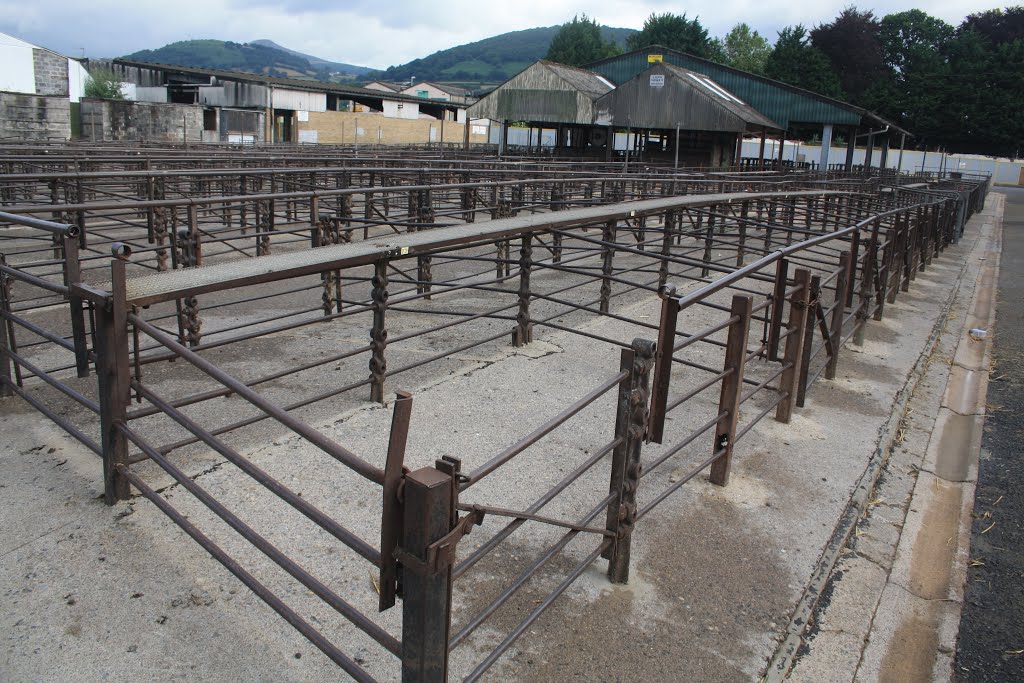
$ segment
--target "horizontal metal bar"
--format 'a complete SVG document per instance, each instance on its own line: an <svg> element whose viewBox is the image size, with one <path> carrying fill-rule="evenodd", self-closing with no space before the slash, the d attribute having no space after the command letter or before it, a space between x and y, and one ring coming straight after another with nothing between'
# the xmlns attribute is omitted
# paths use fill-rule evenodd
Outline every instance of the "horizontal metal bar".
<svg viewBox="0 0 1024 683"><path fill-rule="evenodd" d="M118 471L149 500L248 588L354 679L363 683L376 683L378 682L301 617L218 546L172 506L166 499L151 488L126 465L118 465Z"/></svg>
<svg viewBox="0 0 1024 683"><path fill-rule="evenodd" d="M623 371L610 378L572 404L553 418L514 444L492 458L472 472L469 476L460 486L460 490L464 491L535 443L623 381L629 376L629 371Z"/></svg>
<svg viewBox="0 0 1024 683"><path fill-rule="evenodd" d="M236 394L272 417L363 477L378 484L383 484L383 470L367 462L321 433L290 415L284 410L258 394L244 384L180 344L176 340L132 313L128 315L129 321L139 329L215 380L233 390Z"/></svg>

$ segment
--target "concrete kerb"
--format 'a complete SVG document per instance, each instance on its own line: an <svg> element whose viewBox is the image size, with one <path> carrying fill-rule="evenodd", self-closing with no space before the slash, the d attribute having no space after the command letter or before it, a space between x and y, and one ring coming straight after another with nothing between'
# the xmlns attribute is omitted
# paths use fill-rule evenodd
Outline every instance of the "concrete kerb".
<svg viewBox="0 0 1024 683"><path fill-rule="evenodd" d="M948 324L950 314L970 265L969 256L963 264L924 347L903 389L899 392L888 419L880 429L878 444L816 566L784 633L784 637L771 660L762 679L763 683L780 682L787 678L804 644L809 623L857 523L869 509L875 487L897 440L907 414L908 404L925 374L937 344ZM991 259L977 279L972 300L963 333L953 363L965 370L976 372L978 376L965 376L960 388L981 392L968 399L952 391L949 384L943 394L942 407L951 412L951 404L956 407L980 405L983 411L989 361L987 343L971 348L969 330L983 323L988 330L994 317L994 296L981 293L986 284L991 288L998 273L998 249L995 249L995 276L988 270L994 267ZM960 523L962 536L965 517L968 537L970 529L970 507L966 507L967 514L961 516ZM979 299L989 307L988 315L981 316L977 307ZM981 428L971 433L980 446ZM973 457L973 473L977 473L977 448ZM959 576L962 585L966 563L965 559ZM973 484L971 484L971 505L973 505ZM968 346L962 341L965 334L968 340Z"/></svg>

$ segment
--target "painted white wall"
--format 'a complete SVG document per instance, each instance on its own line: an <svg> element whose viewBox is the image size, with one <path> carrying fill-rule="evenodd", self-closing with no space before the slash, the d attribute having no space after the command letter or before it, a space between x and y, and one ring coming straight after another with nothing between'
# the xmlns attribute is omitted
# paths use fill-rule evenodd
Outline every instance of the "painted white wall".
<svg viewBox="0 0 1024 683"><path fill-rule="evenodd" d="M88 72L81 63L73 59L68 59L69 88L69 97L71 102L78 102L84 95L85 86L89 78Z"/></svg>
<svg viewBox="0 0 1024 683"><path fill-rule="evenodd" d="M435 99L447 101L451 99L451 96L430 83L416 83L399 92L404 94L416 97L421 97L420 93L426 91L426 99Z"/></svg>
<svg viewBox="0 0 1024 683"><path fill-rule="evenodd" d="M383 100L383 116L390 118L409 119L415 119L419 118L419 105L416 103Z"/></svg>
<svg viewBox="0 0 1024 683"><path fill-rule="evenodd" d="M8 35L0 33L0 91L32 94L36 94L33 55L33 45Z"/></svg>
<svg viewBox="0 0 1024 683"><path fill-rule="evenodd" d="M320 112L327 111L326 103L327 99L326 93L320 93L285 89L273 87L272 105L274 109L300 110Z"/></svg>
<svg viewBox="0 0 1024 683"><path fill-rule="evenodd" d="M1024 166L1024 160L999 159L977 155L957 154L941 154L937 152L924 152L905 149L900 170L904 172L937 172L942 168L951 172L976 172L993 174L995 182L1017 184L1020 171ZM793 160L803 156L805 161L817 162L820 157L820 145L806 145L787 140L783 154L785 160ZM759 153L759 139L743 141L742 157L756 158ZM829 156L830 164L845 164L846 147L831 146ZM778 154L778 142L768 138L765 145L765 159L775 159ZM899 148L889 148L886 167L895 170L900 158ZM866 152L865 148L857 148L854 153L853 163L858 166L864 163ZM872 165L877 167L880 160L880 148L876 147L872 157Z"/></svg>

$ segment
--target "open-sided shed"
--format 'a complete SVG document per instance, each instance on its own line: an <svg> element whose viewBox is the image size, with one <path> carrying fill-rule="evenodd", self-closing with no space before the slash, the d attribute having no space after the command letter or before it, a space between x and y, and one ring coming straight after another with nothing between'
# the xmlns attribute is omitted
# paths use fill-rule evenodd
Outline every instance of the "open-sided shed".
<svg viewBox="0 0 1024 683"><path fill-rule="evenodd" d="M502 146L507 140L507 124L511 121L525 121L532 126L557 128L557 147L584 146L589 138L586 131L592 127L595 115L594 102L614 89L614 84L597 73L544 60L540 60L499 86L466 110L470 118L485 118L502 122Z"/></svg>
<svg viewBox="0 0 1024 683"><path fill-rule="evenodd" d="M878 140L881 148L881 161L883 165L891 139L902 141L909 132L865 109L797 87L659 45L653 45L589 64L586 68L600 74L616 84L623 84L649 68L652 63L665 63L703 74L778 124L782 131L791 131L801 127L820 127L823 141L821 165L826 167L833 130L837 127L846 129L849 139L865 138L870 150ZM852 162L853 145L848 150L847 163ZM870 152L867 158L870 166Z"/></svg>
<svg viewBox="0 0 1024 683"><path fill-rule="evenodd" d="M640 132L636 139L649 156L672 154L677 161L681 156L686 165L729 166L744 132L778 131L782 127L705 75L665 63L656 63L648 69L623 83L597 101L595 123Z"/></svg>

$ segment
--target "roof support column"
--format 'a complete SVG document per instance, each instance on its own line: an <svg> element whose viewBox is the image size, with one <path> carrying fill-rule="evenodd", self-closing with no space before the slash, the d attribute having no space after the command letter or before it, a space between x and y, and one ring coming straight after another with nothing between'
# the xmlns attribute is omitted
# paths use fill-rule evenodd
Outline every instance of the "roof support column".
<svg viewBox="0 0 1024 683"><path fill-rule="evenodd" d="M829 167L829 159L832 140L833 128L833 124L824 124L822 131L821 146L819 162L819 172L827 172Z"/></svg>
<svg viewBox="0 0 1024 683"><path fill-rule="evenodd" d="M899 153L897 167L897 173L902 173L902 163L905 144L906 137L905 133L901 134Z"/></svg>
<svg viewBox="0 0 1024 683"><path fill-rule="evenodd" d="M762 127L761 132L761 137L759 151L759 161L758 166L759 170L764 170L765 148L767 129L764 127Z"/></svg>
<svg viewBox="0 0 1024 683"><path fill-rule="evenodd" d="M779 143L777 170L781 172L783 165L786 132L784 129L780 134L779 139Z"/></svg>
<svg viewBox="0 0 1024 683"><path fill-rule="evenodd" d="M500 159L503 155L504 156L507 144L508 132L508 124L507 119L502 119L501 121L498 145L498 155Z"/></svg>
<svg viewBox="0 0 1024 683"><path fill-rule="evenodd" d="M889 148L889 137L886 133L881 142L881 147L879 165L880 170L885 171L887 164L887 160Z"/></svg>
<svg viewBox="0 0 1024 683"><path fill-rule="evenodd" d="M867 146L864 165L865 172L870 172L873 158L875 132L870 130L868 131L867 138Z"/></svg>
<svg viewBox="0 0 1024 683"><path fill-rule="evenodd" d="M680 132L680 122L677 121L675 129L674 150L674 163L673 168L678 170L679 162L679 154Z"/></svg>
<svg viewBox="0 0 1024 683"><path fill-rule="evenodd" d="M855 148L856 146L857 126L848 126L848 139L845 164L845 170L848 174L852 171Z"/></svg>

